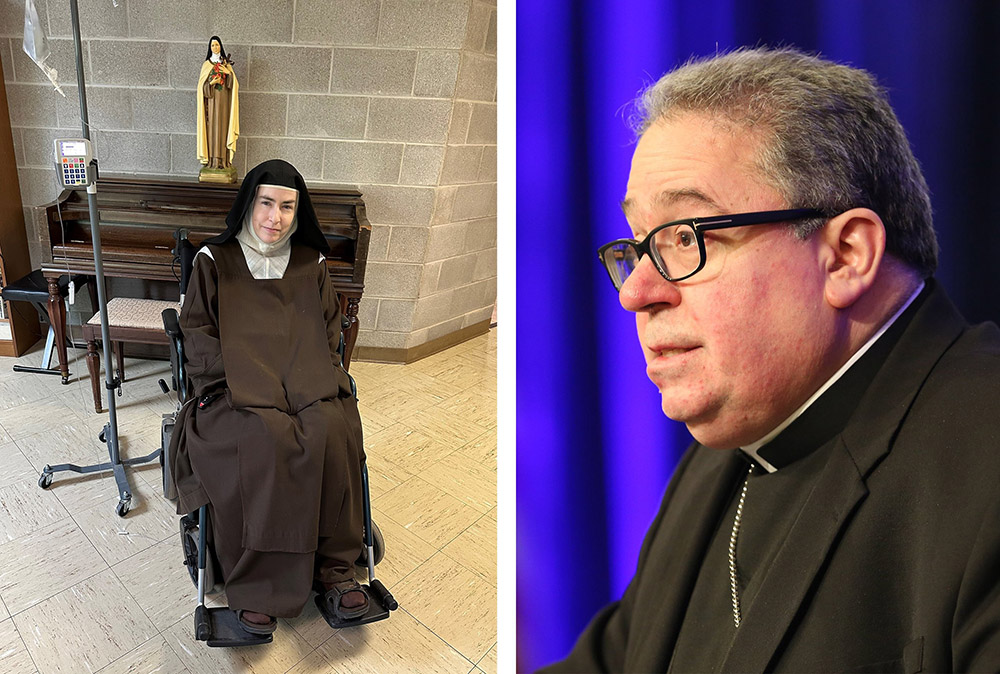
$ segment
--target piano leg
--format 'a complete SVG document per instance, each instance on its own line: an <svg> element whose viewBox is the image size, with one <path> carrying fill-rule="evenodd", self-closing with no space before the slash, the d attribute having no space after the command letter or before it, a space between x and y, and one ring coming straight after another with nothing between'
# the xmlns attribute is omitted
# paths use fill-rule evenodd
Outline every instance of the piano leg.
<svg viewBox="0 0 1000 674"><path fill-rule="evenodd" d="M92 385L92 389L95 405L95 409L98 414L102 412L102 405L101 384L102 380L100 376L100 356L97 350L96 341L92 339L87 341L87 354L86 359Z"/></svg>
<svg viewBox="0 0 1000 674"><path fill-rule="evenodd" d="M344 313L350 322L350 326L347 330L345 336L345 345L344 366L345 370L349 368L353 351L357 338L359 329L359 325L357 317L359 310L360 297L348 297L347 307Z"/></svg>
<svg viewBox="0 0 1000 674"><path fill-rule="evenodd" d="M59 290L58 279L60 275L51 276L46 274L49 295L47 309L50 323L55 333L55 344L59 362L59 367L63 384L68 384L69 375L66 342L66 311L65 302Z"/></svg>

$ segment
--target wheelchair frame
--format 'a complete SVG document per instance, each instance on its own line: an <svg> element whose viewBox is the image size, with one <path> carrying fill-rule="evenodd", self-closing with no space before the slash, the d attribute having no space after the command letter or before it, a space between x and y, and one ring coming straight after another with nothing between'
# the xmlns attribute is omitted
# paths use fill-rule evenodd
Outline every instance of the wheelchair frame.
<svg viewBox="0 0 1000 674"><path fill-rule="evenodd" d="M211 647L229 647L266 644L272 642L272 635L251 634L241 627L235 612L226 607L208 608L205 604L205 594L213 591L215 561L209 559L207 532L210 525L207 505L198 510L196 525L193 520L194 512L181 518L182 543L185 549L185 564L192 570L187 537L193 534L192 527L196 526L198 539L196 584L198 588L198 601L195 613L195 638ZM370 492L367 465L362 465L364 547L356 565L365 565L368 573L368 584L361 584L369 599L369 608L365 615L349 620L342 620L330 611L323 594L317 594L314 601L327 623L335 629L366 624L387 618L390 612L398 608L398 603L381 581L375 577L375 567L384 555L384 539L371 518ZM178 408L172 413L163 415L161 426L161 444L160 461L162 466L164 495L171 500L176 500L176 490L170 468L170 460L167 455L176 417L182 405L188 403L190 392L184 370L183 336L179 324L179 318L175 309L167 309L161 313L170 344L172 389L178 393ZM348 374L353 395L357 398L356 385L352 376ZM339 350L343 358L345 342L342 332ZM167 383L160 379L159 384L164 393L168 393Z"/></svg>

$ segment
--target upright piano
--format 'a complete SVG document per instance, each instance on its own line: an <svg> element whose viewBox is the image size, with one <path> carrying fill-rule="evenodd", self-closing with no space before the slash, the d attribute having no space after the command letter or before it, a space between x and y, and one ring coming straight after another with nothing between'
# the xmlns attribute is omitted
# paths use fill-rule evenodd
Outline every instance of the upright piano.
<svg viewBox="0 0 1000 674"><path fill-rule="evenodd" d="M157 281L177 281L179 270L173 254L176 232L183 227L194 246L225 230L225 219L235 199L239 185L200 183L194 180L143 179L132 177L102 177L96 182L104 276ZM346 334L345 360L349 362L357 337L357 314L364 287L365 270L371 231L361 193L355 189L335 187L310 188L309 195L331 251L327 257L327 265L332 283L338 293L343 313L351 322ZM56 284L60 275L68 273L95 275L95 270L87 193L82 190L65 190L54 202L37 208L36 218L44 218L49 241L41 269L49 285L48 317L56 332L60 367L64 383L68 375L65 333L66 307Z"/></svg>

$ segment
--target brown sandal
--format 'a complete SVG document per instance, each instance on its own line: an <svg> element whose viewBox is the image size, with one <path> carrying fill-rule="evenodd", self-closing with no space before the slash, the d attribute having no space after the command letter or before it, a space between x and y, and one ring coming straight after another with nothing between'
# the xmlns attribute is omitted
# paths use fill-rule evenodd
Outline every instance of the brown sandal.
<svg viewBox="0 0 1000 674"><path fill-rule="evenodd" d="M349 620L362 617L367 613L370 602L367 594L362 586L356 580L352 579L331 584L330 589L321 591L331 611L341 620ZM355 607L349 607L343 606L342 601L344 595L356 591L361 592L364 596L365 602Z"/></svg>
<svg viewBox="0 0 1000 674"><path fill-rule="evenodd" d="M236 614L241 627L246 632L257 635L268 635L274 633L278 623L274 617L268 616L271 620L267 623L256 623L244 618L245 609L237 609Z"/></svg>

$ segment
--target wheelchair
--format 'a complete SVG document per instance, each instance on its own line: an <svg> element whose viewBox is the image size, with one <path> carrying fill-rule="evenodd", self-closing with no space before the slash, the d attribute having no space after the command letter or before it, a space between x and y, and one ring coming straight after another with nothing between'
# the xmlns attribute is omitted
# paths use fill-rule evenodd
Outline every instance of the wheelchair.
<svg viewBox="0 0 1000 674"><path fill-rule="evenodd" d="M195 635L197 640L207 642L208 647L230 647L266 644L272 642L272 634L252 634L241 627L235 612L226 607L207 608L204 596L222 591L223 583L221 568L208 542L211 525L207 505L197 511L183 516L180 521L180 532L185 565L198 592L195 620ZM362 466L363 504L363 549L355 565L368 571L368 584L360 583L369 598L368 612L362 616L347 620L341 619L332 612L321 594L316 595L315 602L325 620L334 629L363 625L387 618L390 611L397 609L398 604L386 587L375 576L375 567L384 556L385 544L381 532L372 520L367 466ZM183 339L175 309L166 309L162 315L165 331L169 338L171 369L171 388L177 392L178 405L176 411L162 416L160 461L163 472L163 490L167 500L176 501L177 494L170 468L169 446L177 414L192 393L185 375ZM193 259L193 247L184 240L178 243L184 257L184 244L188 245L187 256ZM185 289L188 269L182 264L182 295ZM166 382L161 379L159 384L164 393L170 392ZM350 376L352 392L356 396L355 380ZM343 357L344 341L342 332L340 350Z"/></svg>

